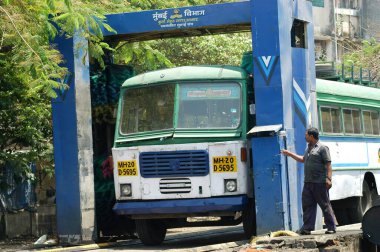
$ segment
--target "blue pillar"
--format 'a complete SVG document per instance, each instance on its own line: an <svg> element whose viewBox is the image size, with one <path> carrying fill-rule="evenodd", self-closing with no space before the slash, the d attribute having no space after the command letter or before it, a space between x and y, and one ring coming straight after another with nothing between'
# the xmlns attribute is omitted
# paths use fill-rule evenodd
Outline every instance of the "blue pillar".
<svg viewBox="0 0 380 252"><path fill-rule="evenodd" d="M95 225L93 171L91 111L89 77L89 68L88 57L85 51L87 48L87 41L77 36L73 38L68 39L61 37L54 42L58 44L58 49L64 54L65 65L71 73L64 81L70 86L68 90L60 90L58 98L52 101L54 153L55 162L56 192L57 232L61 243L80 243L93 240L95 238ZM80 43L80 49L76 49Z"/></svg>
<svg viewBox="0 0 380 252"><path fill-rule="evenodd" d="M287 160L279 155L280 148L284 147L302 153L305 148L304 134L306 127L310 124L311 98L310 90L315 82L313 37L312 30L312 7L310 1L302 0L269 0L267 1L251 1L252 15L252 34L254 69L254 80L257 126L282 125L282 131L276 135L252 138L252 148L257 218L257 230L259 234L282 228L297 230L302 223L301 206L301 192L303 176L302 166L297 164L292 160ZM305 22L306 32L306 48L293 48L291 42L291 31L294 19ZM271 220L272 226L267 224L268 214L272 216ZM263 149L268 149L264 154Z"/></svg>

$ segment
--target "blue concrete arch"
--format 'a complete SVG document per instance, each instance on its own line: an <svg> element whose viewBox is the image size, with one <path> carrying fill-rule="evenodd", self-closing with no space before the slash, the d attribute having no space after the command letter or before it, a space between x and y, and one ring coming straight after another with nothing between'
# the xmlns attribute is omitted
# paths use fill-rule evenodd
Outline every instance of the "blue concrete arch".
<svg viewBox="0 0 380 252"><path fill-rule="evenodd" d="M306 0L270 0L264 1L252 0L240 2L115 14L106 16L108 24L116 30L116 34L104 30L105 39L110 42L124 40L131 42L172 37L196 36L245 31L252 32L253 54L253 65L257 126L280 124L286 133L286 146L292 150L303 151L305 145L303 139L305 128L310 125L315 98L314 50L313 39L312 12L311 2ZM58 237L62 243L79 243L96 239L96 232L93 178L93 163L89 61L86 52L86 40L75 35L72 39L58 38L56 42L65 59L65 63L71 74L66 80L70 88L60 94L58 98L52 102L53 118L54 149L57 193L56 197ZM268 200L274 195L280 195L283 202L268 201L256 203L258 214L267 208L280 209L279 222L284 228L299 228L301 218L300 201L301 174L294 162L289 161L287 167L289 179L281 182L288 185L275 185L276 190L255 192L258 200L264 194ZM306 48L291 48L291 31L294 18L305 22ZM254 153L256 157L255 165L264 170L273 165L271 160L256 158L262 155L272 155L271 153ZM261 233L271 227L263 223L257 223ZM267 216L263 213L261 222L268 222ZM283 168L285 163L283 158L279 161ZM81 45L79 52L73 49ZM291 190L292 194L288 196L286 190ZM297 109L303 113L296 113Z"/></svg>

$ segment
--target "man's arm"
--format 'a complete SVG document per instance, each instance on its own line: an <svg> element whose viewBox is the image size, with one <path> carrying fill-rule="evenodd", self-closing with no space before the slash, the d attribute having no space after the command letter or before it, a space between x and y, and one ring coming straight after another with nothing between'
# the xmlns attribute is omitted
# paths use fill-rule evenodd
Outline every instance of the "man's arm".
<svg viewBox="0 0 380 252"><path fill-rule="evenodd" d="M322 159L325 164L326 172L326 188L329 189L332 187L332 169L330 152L328 146L324 146L321 150Z"/></svg>
<svg viewBox="0 0 380 252"><path fill-rule="evenodd" d="M298 155L297 154L284 149L285 150L281 150L281 153L286 156L288 156L299 162L304 163L304 156Z"/></svg>
<svg viewBox="0 0 380 252"><path fill-rule="evenodd" d="M327 189L330 189L332 186L332 169L331 162L327 162L325 166L327 171L326 184Z"/></svg>

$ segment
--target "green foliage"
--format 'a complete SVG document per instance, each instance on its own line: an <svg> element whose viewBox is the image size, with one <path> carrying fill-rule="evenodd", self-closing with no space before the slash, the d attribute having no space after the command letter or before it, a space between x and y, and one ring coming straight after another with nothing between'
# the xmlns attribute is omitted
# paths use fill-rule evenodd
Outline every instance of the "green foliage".
<svg viewBox="0 0 380 252"><path fill-rule="evenodd" d="M19 0L2 0L0 4L0 169L7 163L12 165L21 177L30 177L29 162L37 162L40 167L50 174L53 170L51 119L50 98L57 96L55 90L59 88L69 88L61 82L68 73L66 68L62 67L64 60L58 50L50 43L57 35L63 35L69 38L77 34L87 39L89 47L86 55L90 56L92 61L98 62L100 67L104 67L104 56L111 53L114 57L115 63L132 64L139 72L177 65L206 64L239 64L242 52L249 50L251 42L248 35L222 35L215 37L203 37L152 41L131 44L127 43L121 43L114 49L103 40L102 28L112 32L114 31L105 21L105 13L126 12L136 10L156 9L226 2L230 1L212 0L170 0L166 1L154 0L32 0L25 1Z"/></svg>
<svg viewBox="0 0 380 252"><path fill-rule="evenodd" d="M188 65L240 65L243 53L252 50L251 33L238 33L236 34L226 34L210 36L197 37L177 38L151 41L147 42L133 43L123 43L116 47L114 55L114 62L117 64L132 64L137 73L169 67Z"/></svg>
<svg viewBox="0 0 380 252"><path fill-rule="evenodd" d="M374 39L369 40L364 40L360 45L352 43L346 43L345 47L349 50L349 53L346 53L343 58L345 66L349 69L352 64L356 67L362 67L370 70L371 72L372 80L380 83L380 42L378 42Z"/></svg>
<svg viewBox="0 0 380 252"><path fill-rule="evenodd" d="M0 62L0 133L0 178L3 174L4 168L7 164L14 169L16 177L16 181L27 178L34 179L30 169L30 163L33 162L37 163L48 171L53 169L51 135L51 120L50 103L46 96L41 93L29 88L23 81L24 75L22 72L15 71L16 67L12 62L10 58L4 57ZM3 187L4 180L0 179Z"/></svg>
<svg viewBox="0 0 380 252"><path fill-rule="evenodd" d="M153 49L150 42L142 42L138 43L122 43L116 48L116 52L114 55L114 62L117 64L128 64L133 65L136 72L144 72L150 70L155 70L161 68L172 67L174 66L165 56L160 50Z"/></svg>
<svg viewBox="0 0 380 252"><path fill-rule="evenodd" d="M199 5L212 4L228 2L235 2L239 0L232 1L234 0L168 0L164 1L160 0L129 0L131 7L135 10L143 10L156 9L171 8L189 6Z"/></svg>
<svg viewBox="0 0 380 252"><path fill-rule="evenodd" d="M50 98L57 96L55 90L59 88L67 88L61 81L67 73L67 69L62 66L64 60L59 52L50 42L58 35L65 34L66 37L71 37L76 33L89 40L89 53L103 66L103 57L105 50L112 51L109 45L103 42L102 27L112 32L112 28L105 22L104 10L125 11L130 10L128 1L112 0L95 1L91 0L74 1L70 0L9 0L0 2L0 173L7 163L14 168L17 176L26 178L31 174L29 168L30 162L36 162L41 169L51 174L53 170L53 163Z"/></svg>
<svg viewBox="0 0 380 252"><path fill-rule="evenodd" d="M192 37L176 39L170 39L154 42L154 47L163 52L166 57L174 64L177 66L188 65L201 65L205 64L224 65L234 65L238 66L240 65L243 53L252 50L251 33L239 33L237 34L226 34L201 37ZM166 48L170 48L170 50L165 50Z"/></svg>
<svg viewBox="0 0 380 252"><path fill-rule="evenodd" d="M20 72L20 82L28 84L31 89L42 91L51 96L55 96L51 89L61 85L56 81L51 80L61 78L66 74L66 69L60 66L62 59L58 51L51 47L49 43L49 37L56 34L56 29L48 21L48 17L40 14L41 10L45 10L44 6L37 1L27 1L33 4L24 3L23 1L9 1L8 5L0 6L0 13L1 39L0 52L5 56L14 64L14 69L10 70ZM13 4L15 2L18 4ZM39 31L44 30L44 32Z"/></svg>

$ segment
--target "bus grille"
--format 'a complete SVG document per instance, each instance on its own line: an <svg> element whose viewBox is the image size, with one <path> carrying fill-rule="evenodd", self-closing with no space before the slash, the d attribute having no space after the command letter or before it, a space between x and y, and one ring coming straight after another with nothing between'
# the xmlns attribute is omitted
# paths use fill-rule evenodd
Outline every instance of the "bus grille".
<svg viewBox="0 0 380 252"><path fill-rule="evenodd" d="M189 193L191 190L191 183L190 179L186 178L171 178L167 179L161 179L160 182L160 192L163 194L170 194L185 193Z"/></svg>
<svg viewBox="0 0 380 252"><path fill-rule="evenodd" d="M190 150L188 151L173 151L151 152L144 152L140 153L139 161L140 167L140 172L141 176L146 178L163 177L194 176L206 176L209 172L209 156L207 151L203 150Z"/></svg>

